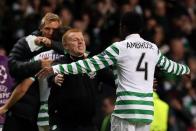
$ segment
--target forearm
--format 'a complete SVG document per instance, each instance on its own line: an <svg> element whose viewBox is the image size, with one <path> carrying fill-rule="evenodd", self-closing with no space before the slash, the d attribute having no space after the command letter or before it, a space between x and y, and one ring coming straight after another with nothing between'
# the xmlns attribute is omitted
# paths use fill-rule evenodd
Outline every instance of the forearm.
<svg viewBox="0 0 196 131"><path fill-rule="evenodd" d="M102 64L98 64L98 62L93 58L89 58L91 59L80 60L76 62L73 62L69 64L61 64L53 66L53 69L55 73L59 73L63 74L61 73L68 74L79 74L86 73L95 72L108 66L112 65L113 63L108 64L106 65ZM106 59L105 61L107 61Z"/></svg>
<svg viewBox="0 0 196 131"><path fill-rule="evenodd" d="M79 74L86 73L95 72L106 67L108 67L117 63L117 58L119 54L118 49L115 47L111 46L107 48L103 53L96 55L91 58L86 59L77 61L78 62L73 62L70 64L61 64L53 66L53 69L54 73L69 74Z"/></svg>
<svg viewBox="0 0 196 131"><path fill-rule="evenodd" d="M27 91L34 81L32 78L28 78L23 81L15 88L10 97L7 101L4 106L4 108L8 110L9 109L18 101L24 96Z"/></svg>
<svg viewBox="0 0 196 131"><path fill-rule="evenodd" d="M168 73L176 75L181 75L190 74L190 70L188 66L181 64L179 64L171 60L170 60L166 57L161 54L160 55L159 60L157 64L159 68L167 72Z"/></svg>
<svg viewBox="0 0 196 131"><path fill-rule="evenodd" d="M9 69L10 69L10 73L14 78L19 79L23 79L27 78L31 76L34 76L41 68L41 61L37 61L31 62L33 61L29 62L31 61L25 62L19 61L14 59L10 59L8 63Z"/></svg>

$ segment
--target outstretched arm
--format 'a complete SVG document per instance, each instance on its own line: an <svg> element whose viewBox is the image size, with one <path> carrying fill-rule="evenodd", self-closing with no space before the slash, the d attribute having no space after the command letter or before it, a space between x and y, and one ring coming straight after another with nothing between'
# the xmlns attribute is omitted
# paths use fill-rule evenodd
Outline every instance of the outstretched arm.
<svg viewBox="0 0 196 131"><path fill-rule="evenodd" d="M109 66L112 65L116 64L117 60L118 53L118 49L113 46L109 47L102 53L97 55L96 55L91 58L86 59L77 61L78 62L73 62L70 64L62 64L53 66L54 73L74 74L78 74L85 73L94 72Z"/></svg>
<svg viewBox="0 0 196 131"><path fill-rule="evenodd" d="M12 93L10 97L2 107L0 107L0 115L6 113L8 109L9 109L18 101L24 96L27 91L34 81L34 78L27 78L18 85L17 86Z"/></svg>
<svg viewBox="0 0 196 131"><path fill-rule="evenodd" d="M46 76L51 73L69 74L76 74L87 73L94 72L109 66L112 65L116 64L118 59L119 54L119 50L114 44L110 46L109 46L106 50L99 54L94 56L91 58L86 59L77 61L78 62L73 62L69 64L59 64L51 67L47 67L41 70L37 75L38 76L41 78Z"/></svg>
<svg viewBox="0 0 196 131"><path fill-rule="evenodd" d="M180 64L177 63L171 60L170 60L166 57L159 51L159 59L157 65L160 69L166 71L168 73L170 73L176 75L188 75L190 74L190 70L188 66Z"/></svg>

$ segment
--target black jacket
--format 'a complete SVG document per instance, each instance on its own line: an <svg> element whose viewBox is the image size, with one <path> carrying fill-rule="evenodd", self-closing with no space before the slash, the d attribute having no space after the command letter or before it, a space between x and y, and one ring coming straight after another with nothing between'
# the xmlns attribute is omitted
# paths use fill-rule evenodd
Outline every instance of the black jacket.
<svg viewBox="0 0 196 131"><path fill-rule="evenodd" d="M17 43L14 46L11 51L9 55L8 65L10 70L10 74L17 80L22 80L25 78L33 76L41 69L41 62L39 61L34 61L30 62L29 60L40 53L44 51L50 50L51 48L44 47L32 53L28 45L26 40L24 39L27 37L22 37L24 38L19 39ZM63 54L64 52L63 47L61 43L61 42L52 41L52 49L56 51L60 54ZM38 36L40 35L40 32L36 31L31 34Z"/></svg>
<svg viewBox="0 0 196 131"><path fill-rule="evenodd" d="M41 69L41 62L39 61L30 62L29 60L40 53L44 51L46 51L50 49L45 47L44 47L37 51L33 52L32 53L24 37L19 40L14 46L9 55L9 57L8 64L11 76L15 79L16 83L13 89L17 86L16 85L26 78L33 76ZM24 96L8 111L12 113L11 114L19 116L32 121L36 121L40 103L39 90L38 83L37 81L32 84L32 85ZM52 46L54 50L56 50L61 53L63 52L62 44L61 43L52 41ZM34 35L40 36L39 31L38 33L34 33Z"/></svg>
<svg viewBox="0 0 196 131"><path fill-rule="evenodd" d="M61 87L57 86L56 84L52 82L51 85L52 86L49 98L49 116L53 118L52 122L53 121L63 124L65 126L69 126L90 125L92 124L92 120L94 113L95 109L95 91L94 78L90 78L87 74L81 74L79 75L64 75L64 81ZM70 58L69 54L68 54L61 58L60 59L55 61L54 64L59 64L59 63L63 64L73 62L74 60ZM54 76L51 78L49 78L49 82L54 81ZM53 120L56 119L58 120Z"/></svg>
<svg viewBox="0 0 196 131"><path fill-rule="evenodd" d="M64 81L61 87L60 87L54 83L54 76L53 76L49 78L49 82L51 87L51 90L49 98L49 110L50 122L53 124L58 124L66 126L72 126L93 125L93 120L92 120L95 114L96 99L97 93L97 80L96 76L92 73L91 78L90 76L86 74L70 75L64 75ZM58 60L55 61L54 64L64 64L79 60L80 59L85 59L83 58L78 58L72 59L69 54L68 54ZM110 77L110 78L109 82L112 83L110 80L113 80L113 77Z"/></svg>

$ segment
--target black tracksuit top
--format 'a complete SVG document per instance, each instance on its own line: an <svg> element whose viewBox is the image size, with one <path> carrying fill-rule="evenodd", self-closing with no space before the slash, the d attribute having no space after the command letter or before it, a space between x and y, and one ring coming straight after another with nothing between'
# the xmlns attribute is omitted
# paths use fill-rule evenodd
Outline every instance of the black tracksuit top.
<svg viewBox="0 0 196 131"><path fill-rule="evenodd" d="M86 74L74 75L64 75L64 81L61 87L53 83L51 85L51 90L49 98L49 115L51 116L55 116L55 118L57 118L59 122L61 122L70 126L75 124L76 125L84 125L84 124L88 125L92 124L92 119L94 115L95 109L96 98L95 79L95 75L94 77L92 76L96 73L92 73L90 78L90 76ZM61 64L70 63L74 61L79 59L83 59L83 56L82 58L72 59L69 54L68 54L58 60L55 61L54 64ZM50 81L48 82L54 81L54 76L48 79L50 79Z"/></svg>

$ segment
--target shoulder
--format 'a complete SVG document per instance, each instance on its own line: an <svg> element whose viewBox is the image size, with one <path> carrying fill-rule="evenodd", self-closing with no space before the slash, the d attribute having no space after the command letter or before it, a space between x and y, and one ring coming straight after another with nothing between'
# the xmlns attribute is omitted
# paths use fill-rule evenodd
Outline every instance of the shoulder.
<svg viewBox="0 0 196 131"><path fill-rule="evenodd" d="M23 37L19 39L16 44L22 44L27 43L26 38L27 37Z"/></svg>
<svg viewBox="0 0 196 131"><path fill-rule="evenodd" d="M121 48L120 45L121 47L121 42L114 42L114 43L110 45L107 49L107 50L111 50L111 49L117 53L119 53L119 49Z"/></svg>
<svg viewBox="0 0 196 131"><path fill-rule="evenodd" d="M35 31L31 33L31 35L40 36L42 35L41 31L37 30L35 30Z"/></svg>
<svg viewBox="0 0 196 131"><path fill-rule="evenodd" d="M124 41L118 41L120 42L115 42L110 46L114 46L118 48L118 47L122 45L123 42L124 44Z"/></svg>
<svg viewBox="0 0 196 131"><path fill-rule="evenodd" d="M14 45L11 51L11 52L17 50L21 50L27 46L27 43L25 38L27 37L23 37L19 39Z"/></svg>
<svg viewBox="0 0 196 131"><path fill-rule="evenodd" d="M145 42L152 46L152 49L157 52L159 51L157 50L159 50L157 45L156 44L146 40L144 40Z"/></svg>

